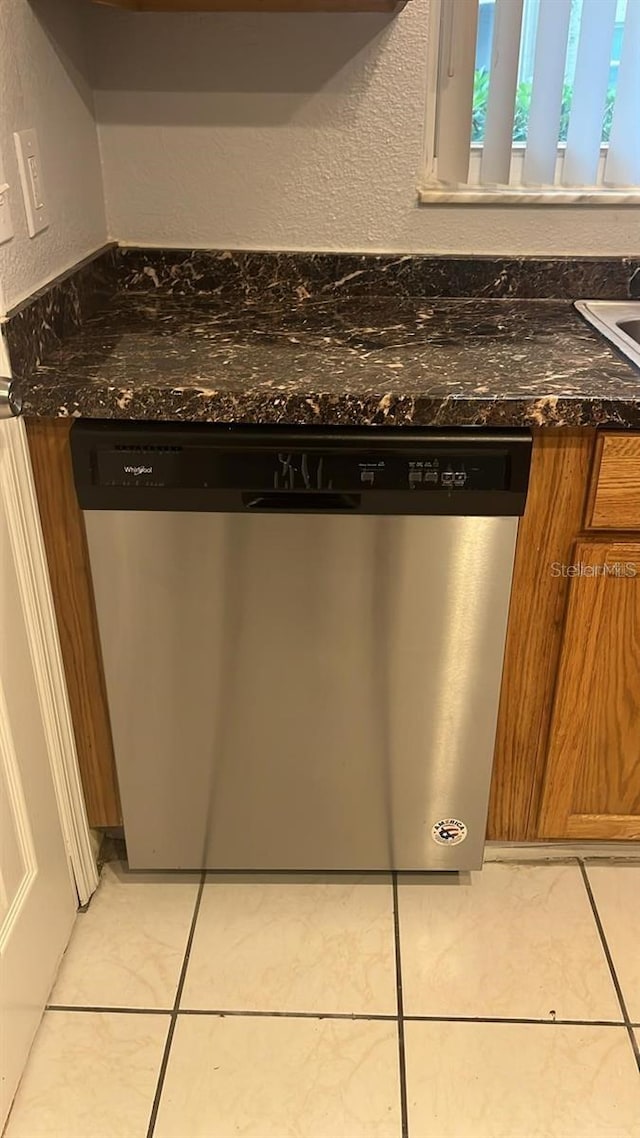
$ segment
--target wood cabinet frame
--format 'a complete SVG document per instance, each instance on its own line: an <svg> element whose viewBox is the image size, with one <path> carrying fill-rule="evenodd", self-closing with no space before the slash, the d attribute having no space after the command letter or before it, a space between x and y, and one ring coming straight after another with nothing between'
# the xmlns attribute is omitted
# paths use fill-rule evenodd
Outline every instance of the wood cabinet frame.
<svg viewBox="0 0 640 1138"><path fill-rule="evenodd" d="M638 839L640 832L640 432L606 431L536 438L531 492L519 533L498 728L488 834L497 840L596 839ZM637 576L616 582L607 577L558 575L552 581L543 579L552 563L600 567L613 560L637 565Z"/></svg>
<svg viewBox="0 0 640 1138"><path fill-rule="evenodd" d="M27 419L26 429L51 583L81 777L89 825L95 827L117 827L122 820L112 740L84 521L75 493L69 443L70 419Z"/></svg>
<svg viewBox="0 0 640 1138"><path fill-rule="evenodd" d="M516 552L490 800L487 838L500 841L523 841L538 838L538 812L546 761L552 710L570 580L553 574L553 564L567 562L577 532L581 527L596 430L589 428L575 430L539 430L534 433L530 487L525 513L520 522Z"/></svg>

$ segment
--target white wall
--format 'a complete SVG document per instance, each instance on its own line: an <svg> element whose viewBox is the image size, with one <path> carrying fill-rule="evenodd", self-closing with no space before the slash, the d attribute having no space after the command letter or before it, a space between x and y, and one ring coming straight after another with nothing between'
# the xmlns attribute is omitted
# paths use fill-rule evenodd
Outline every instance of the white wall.
<svg viewBox="0 0 640 1138"><path fill-rule="evenodd" d="M110 234L127 243L213 247L507 253L640 254L640 209L418 207L415 188L421 158L428 0L412 0L396 19L367 14L267 14L151 15L96 8L92 16L93 74Z"/></svg>
<svg viewBox="0 0 640 1138"><path fill-rule="evenodd" d="M15 239L0 246L0 312L11 306L112 237L131 244L213 247L507 253L640 254L640 209L497 209L417 206L415 187L421 157L428 0L413 0L395 21L375 14L332 15L252 14L170 15L128 13L90 5L88 0L0 0L0 158L10 185ZM21 198L12 132L34 126L38 129L51 216L50 229L29 240ZM108 216L106 225L94 109L98 118ZM92 84L87 77L87 43L91 56Z"/></svg>
<svg viewBox="0 0 640 1138"><path fill-rule="evenodd" d="M10 242L0 245L0 278L5 310L104 243L107 237L92 93L87 76L84 24L85 0L0 0L0 152L5 178L11 184L10 197L15 236ZM49 228L32 239L28 238L12 132L33 127L37 129L51 220Z"/></svg>

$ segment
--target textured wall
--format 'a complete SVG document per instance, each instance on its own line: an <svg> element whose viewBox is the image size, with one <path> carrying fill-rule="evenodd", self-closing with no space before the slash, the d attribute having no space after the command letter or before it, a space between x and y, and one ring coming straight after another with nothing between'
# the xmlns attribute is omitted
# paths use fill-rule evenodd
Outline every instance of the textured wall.
<svg viewBox="0 0 640 1138"><path fill-rule="evenodd" d="M214 247L512 253L640 254L640 210L418 207L415 190L421 155L428 0L413 0L395 21L379 15L292 15L286 14L144 15L90 7L87 0L0 0L0 152L11 188L15 239L0 246L0 282L7 308L100 245L107 236L93 107L98 115L110 236L128 243ZM32 126L38 128L52 222L47 232L28 239L11 131ZM87 13L94 93L87 79L84 26Z"/></svg>
<svg viewBox="0 0 640 1138"><path fill-rule="evenodd" d="M640 253L640 209L418 207L415 187L421 158L428 0L413 0L394 21L379 15L256 14L146 15L96 8L92 15L93 73L110 233L124 242L181 246L504 253Z"/></svg>
<svg viewBox="0 0 640 1138"><path fill-rule="evenodd" d="M94 118L92 94L86 74L86 57L83 25L84 0L0 0L0 146L5 176L11 187L11 207L15 236L10 242L0 245L0 281L6 309L106 241L106 230L99 155ZM12 133L30 127L37 128L51 221L49 229L30 240L28 236Z"/></svg>

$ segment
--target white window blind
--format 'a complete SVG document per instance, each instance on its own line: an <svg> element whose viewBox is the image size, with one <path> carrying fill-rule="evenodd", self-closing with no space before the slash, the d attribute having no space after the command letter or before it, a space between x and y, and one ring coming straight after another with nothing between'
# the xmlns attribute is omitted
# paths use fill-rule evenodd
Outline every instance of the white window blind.
<svg viewBox="0 0 640 1138"><path fill-rule="evenodd" d="M571 10L571 0L540 0L527 143L523 166L523 183L531 185L553 184L555 176L557 148L560 132L562 100Z"/></svg>
<svg viewBox="0 0 640 1138"><path fill-rule="evenodd" d="M640 202L640 0L433 0L435 25L431 39L430 78L427 132L427 169L422 194L423 200L488 200Z"/></svg>
<svg viewBox="0 0 640 1138"><path fill-rule="evenodd" d="M493 36L491 74L487 103L485 131L481 170L481 181L486 184L509 182L521 29L523 9L523 0L496 0Z"/></svg>
<svg viewBox="0 0 640 1138"><path fill-rule="evenodd" d="M607 182L613 185L640 185L640 0L627 0L625 27L618 78L615 111L612 123L605 177Z"/></svg>

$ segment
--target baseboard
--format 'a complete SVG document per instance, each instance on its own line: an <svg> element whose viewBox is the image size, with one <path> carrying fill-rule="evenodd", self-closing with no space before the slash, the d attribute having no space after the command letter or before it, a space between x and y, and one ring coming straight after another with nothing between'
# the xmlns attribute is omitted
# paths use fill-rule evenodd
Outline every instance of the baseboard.
<svg viewBox="0 0 640 1138"><path fill-rule="evenodd" d="M485 847L484 862L543 862L550 861L565 862L577 859L640 862L640 841L605 841L575 842L552 842L510 843L488 842Z"/></svg>

